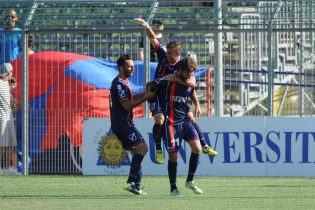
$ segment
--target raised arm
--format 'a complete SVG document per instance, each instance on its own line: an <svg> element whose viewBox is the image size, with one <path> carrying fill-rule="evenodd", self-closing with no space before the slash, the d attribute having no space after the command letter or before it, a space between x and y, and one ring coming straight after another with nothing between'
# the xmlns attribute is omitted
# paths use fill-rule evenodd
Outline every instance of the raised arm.
<svg viewBox="0 0 315 210"><path fill-rule="evenodd" d="M141 18L134 18L135 22L139 24L140 25L141 25L146 29L146 33L152 45L155 47L159 44L159 41L157 39L155 34L147 22Z"/></svg>

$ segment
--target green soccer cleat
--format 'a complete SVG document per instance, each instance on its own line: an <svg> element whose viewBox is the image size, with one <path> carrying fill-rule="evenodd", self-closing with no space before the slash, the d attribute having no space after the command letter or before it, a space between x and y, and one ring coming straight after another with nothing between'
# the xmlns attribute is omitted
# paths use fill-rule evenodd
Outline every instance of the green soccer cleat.
<svg viewBox="0 0 315 210"><path fill-rule="evenodd" d="M127 183L127 185L123 187L123 189L134 194L139 195L140 195L142 190L138 190L133 182L129 183Z"/></svg>
<svg viewBox="0 0 315 210"><path fill-rule="evenodd" d="M174 189L176 190L171 191L170 196L175 197L181 197L181 195L178 189Z"/></svg>
<svg viewBox="0 0 315 210"><path fill-rule="evenodd" d="M202 148L202 152L205 154L207 154L211 156L216 156L218 153L212 148L207 145L206 145Z"/></svg>
<svg viewBox="0 0 315 210"><path fill-rule="evenodd" d="M164 157L162 151L163 150L157 150L156 153L156 162L159 164L164 164Z"/></svg>
<svg viewBox="0 0 315 210"><path fill-rule="evenodd" d="M196 194L202 194L203 192L200 188L195 185L193 181L190 181L185 183L185 187L191 190Z"/></svg>

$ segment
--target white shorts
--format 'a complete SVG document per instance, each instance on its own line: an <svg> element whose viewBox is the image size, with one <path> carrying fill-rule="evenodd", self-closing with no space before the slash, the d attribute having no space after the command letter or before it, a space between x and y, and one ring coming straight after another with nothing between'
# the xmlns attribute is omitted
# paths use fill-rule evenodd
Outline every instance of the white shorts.
<svg viewBox="0 0 315 210"><path fill-rule="evenodd" d="M12 117L10 120L6 121L0 121L0 147L16 146L17 145L16 130L14 123L14 119Z"/></svg>

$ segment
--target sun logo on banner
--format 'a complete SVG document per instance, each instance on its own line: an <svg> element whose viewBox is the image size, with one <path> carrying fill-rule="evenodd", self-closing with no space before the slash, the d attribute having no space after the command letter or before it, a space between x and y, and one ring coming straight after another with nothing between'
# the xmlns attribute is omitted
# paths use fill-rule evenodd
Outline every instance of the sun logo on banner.
<svg viewBox="0 0 315 210"><path fill-rule="evenodd" d="M126 156L126 151L124 150L121 142L115 134L109 134L111 135L106 135L102 137L99 143L98 151L100 156L103 160L105 164L108 167L115 168L119 168L122 164Z"/></svg>

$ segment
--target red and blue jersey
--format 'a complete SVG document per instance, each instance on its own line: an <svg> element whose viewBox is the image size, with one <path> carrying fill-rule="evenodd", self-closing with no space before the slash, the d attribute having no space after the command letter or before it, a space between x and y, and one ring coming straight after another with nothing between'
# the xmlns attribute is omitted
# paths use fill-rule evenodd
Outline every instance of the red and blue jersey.
<svg viewBox="0 0 315 210"><path fill-rule="evenodd" d="M187 112L189 111L188 100L191 95L192 95L193 89L193 88L182 85L177 83L178 82L173 82L166 80L161 79L159 80L154 80L159 84L160 100L161 104L167 121L172 124L177 125L184 123L187 118Z"/></svg>
<svg viewBox="0 0 315 210"><path fill-rule="evenodd" d="M124 128L127 129L132 126L134 126L133 121L133 113L132 109L129 111L125 110L122 105L122 102L127 101L132 101L133 97L133 94L131 89L128 83L128 79L123 79L118 76L112 81L112 85L110 91L110 111L111 125L113 132L115 132L123 130Z"/></svg>
<svg viewBox="0 0 315 210"><path fill-rule="evenodd" d="M170 65L167 60L165 47L161 44L160 44L156 46L155 50L157 54L158 60L158 64L155 72L154 79L162 78L163 77L168 74L173 74L177 71L179 64L179 62L175 63L174 65Z"/></svg>

